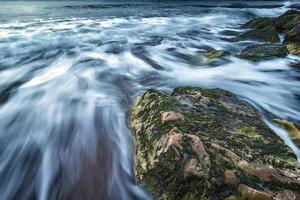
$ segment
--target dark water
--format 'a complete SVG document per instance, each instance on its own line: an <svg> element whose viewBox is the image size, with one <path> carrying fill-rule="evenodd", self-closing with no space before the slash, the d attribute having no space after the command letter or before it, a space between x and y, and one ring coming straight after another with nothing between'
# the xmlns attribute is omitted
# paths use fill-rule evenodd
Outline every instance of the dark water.
<svg viewBox="0 0 300 200"><path fill-rule="evenodd" d="M135 98L149 88L162 89L168 91L179 85L190 85L210 88L219 87L233 92L252 103L261 113L267 124L292 147L299 159L300 151L292 142L285 131L269 122L272 117L278 117L300 122L300 71L288 65L300 58L295 56L256 63L249 62L232 56L214 63L207 63L201 54L210 48L223 49L236 53L251 42L233 43L230 39L241 32L239 25L256 16L276 16L286 11L294 3L274 2L257 2L249 4L233 2L159 2L152 3L92 1L60 2L2 1L0 7L0 179L0 199L152 199L149 195L135 184L133 174L133 164L134 146L128 124L128 114L130 106Z"/></svg>

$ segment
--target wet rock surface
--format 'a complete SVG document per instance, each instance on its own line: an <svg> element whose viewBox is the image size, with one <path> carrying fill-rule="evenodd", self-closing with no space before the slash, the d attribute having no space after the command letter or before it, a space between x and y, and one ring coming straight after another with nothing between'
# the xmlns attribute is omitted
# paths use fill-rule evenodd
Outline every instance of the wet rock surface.
<svg viewBox="0 0 300 200"><path fill-rule="evenodd" d="M285 36L284 42L290 53L296 55L300 55L300 22L299 24L289 31Z"/></svg>
<svg viewBox="0 0 300 200"><path fill-rule="evenodd" d="M255 18L246 23L241 26L241 28L251 29L236 38L237 41L248 40L253 40L261 42L274 43L279 43L280 39L277 32L285 34L284 37L283 45L285 45L288 50L288 53L296 55L300 55L300 11L295 9L291 9L286 12L278 17L274 18L262 17ZM268 49L266 55L273 49L272 46L268 46L264 49ZM259 52L257 56L263 58L266 56L259 56L260 52L261 51L257 51ZM253 46L246 49L243 51L248 50L253 48ZM241 56L242 57L248 59L249 56L245 57ZM278 55L273 56L278 58ZM244 55L244 52L240 53ZM267 55L266 58L270 58Z"/></svg>
<svg viewBox="0 0 300 200"><path fill-rule="evenodd" d="M273 21L269 18L265 17L258 17L260 18L256 18L252 20L241 26L241 28L258 29L264 28L269 26L273 26L275 25Z"/></svg>
<svg viewBox="0 0 300 200"><path fill-rule="evenodd" d="M278 17L273 20L277 31L286 33L287 32L291 30L294 26L300 23L300 13L298 10L294 9L290 10L289 10L282 15Z"/></svg>
<svg viewBox="0 0 300 200"><path fill-rule="evenodd" d="M269 128L261 121L260 117L253 107L233 94L222 89L203 89L191 87L178 87L170 95L161 91L151 90L146 91L136 102L132 109L130 121L136 146L135 171L136 181L159 199L203 199L207 198L214 199L298 199L300 189L300 167L291 149Z"/></svg>
<svg viewBox="0 0 300 200"><path fill-rule="evenodd" d="M241 41L242 40L253 40L257 41L264 42L276 43L280 41L280 39L275 27L271 26L267 26L267 27L250 30L241 35L237 37L237 40Z"/></svg>
<svg viewBox="0 0 300 200"><path fill-rule="evenodd" d="M239 57L242 58L254 61L256 61L264 59L269 59L279 57L283 57L287 56L288 52L288 50L286 47L286 46L279 44L254 44L256 45L251 45L247 47L240 53Z"/></svg>

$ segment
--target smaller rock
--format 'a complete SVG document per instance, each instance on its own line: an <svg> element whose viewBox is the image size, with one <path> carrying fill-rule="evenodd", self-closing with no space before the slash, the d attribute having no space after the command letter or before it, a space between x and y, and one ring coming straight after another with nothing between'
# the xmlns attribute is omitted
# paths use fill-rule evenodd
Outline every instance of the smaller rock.
<svg viewBox="0 0 300 200"><path fill-rule="evenodd" d="M261 60L262 59L268 59L276 57L284 57L288 54L288 50L287 49L284 45L278 44L254 44L256 45L251 45L247 47L240 53L239 57L250 60L255 61Z"/></svg>
<svg viewBox="0 0 300 200"><path fill-rule="evenodd" d="M182 114L172 111L167 111L169 112L163 112L161 115L161 120L162 122L173 121L177 120L182 119L184 118Z"/></svg>
<svg viewBox="0 0 300 200"><path fill-rule="evenodd" d="M277 31L281 32L285 32L285 33L291 30L295 25L299 23L299 21L300 11L298 11L293 9L286 12L282 15L274 19L273 21L277 30Z"/></svg>
<svg viewBox="0 0 300 200"><path fill-rule="evenodd" d="M230 53L226 51L222 50L215 50L207 53L205 53L205 56L209 61L212 60L219 58L220 58L230 55Z"/></svg>
<svg viewBox="0 0 300 200"><path fill-rule="evenodd" d="M278 34L276 30L273 26L269 26L261 29L255 29L248 31L241 35L237 37L238 42L239 41L244 40L254 40L264 42L276 43L280 41L279 35Z"/></svg>
<svg viewBox="0 0 300 200"><path fill-rule="evenodd" d="M245 28L258 29L264 28L270 26L274 26L274 23L270 18L266 17L259 17L257 18L256 18L252 20L241 26L241 28Z"/></svg>
<svg viewBox="0 0 300 200"><path fill-rule="evenodd" d="M286 120L274 119L273 121L277 124L285 129L288 133L291 138L291 139L300 149L300 131L298 129L293 123Z"/></svg>

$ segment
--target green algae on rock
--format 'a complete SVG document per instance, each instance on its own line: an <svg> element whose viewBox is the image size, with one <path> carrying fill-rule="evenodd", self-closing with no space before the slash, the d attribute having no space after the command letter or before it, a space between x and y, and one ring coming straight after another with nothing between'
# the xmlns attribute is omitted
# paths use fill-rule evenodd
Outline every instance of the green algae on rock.
<svg viewBox="0 0 300 200"><path fill-rule="evenodd" d="M209 61L219 58L220 58L230 55L230 53L226 51L222 50L213 50L215 51L211 51L209 52L204 54L204 55L207 59Z"/></svg>
<svg viewBox="0 0 300 200"><path fill-rule="evenodd" d="M272 120L277 124L284 128L288 133L292 141L300 148L300 130L298 130L298 128L294 125L295 124L286 120L276 119Z"/></svg>
<svg viewBox="0 0 300 200"><path fill-rule="evenodd" d="M292 42L294 43L286 42L285 43L286 47L288 50L290 54L299 55L300 55L300 43Z"/></svg>
<svg viewBox="0 0 300 200"><path fill-rule="evenodd" d="M274 23L270 18L266 17L259 17L257 18L256 18L242 25L241 28L259 29L261 29L269 26L274 27Z"/></svg>
<svg viewBox="0 0 300 200"><path fill-rule="evenodd" d="M280 39L278 34L276 30L273 26L267 26L267 27L260 29L253 29L248 31L237 37L238 42L239 41L244 40L253 40L263 42L277 43L280 42Z"/></svg>
<svg viewBox="0 0 300 200"><path fill-rule="evenodd" d="M254 61L258 61L258 60L274 58L279 57L283 57L287 56L288 52L288 51L285 45L277 44L254 44L256 45L251 45L245 48L239 55L240 58L242 58Z"/></svg>
<svg viewBox="0 0 300 200"><path fill-rule="evenodd" d="M284 43L289 51L289 53L296 55L300 55L300 24L296 26L285 35Z"/></svg>
<svg viewBox="0 0 300 200"><path fill-rule="evenodd" d="M182 199L242 199L254 199L267 197L287 199L287 195L295 198L300 190L300 167L295 156L290 148L269 128L261 121L260 117L253 107L233 94L222 89L203 89L191 87L180 87L175 89L171 95L160 91L148 90L138 99L132 109L130 120L136 146L135 175L138 183L148 190L159 199L177 200Z"/></svg>
<svg viewBox="0 0 300 200"><path fill-rule="evenodd" d="M278 17L273 20L277 31L286 33L287 32L291 30L294 26L300 23L300 11L296 10L289 10L282 15Z"/></svg>
<svg viewBox="0 0 300 200"><path fill-rule="evenodd" d="M296 42L300 43L300 24L296 26L285 35L285 42Z"/></svg>

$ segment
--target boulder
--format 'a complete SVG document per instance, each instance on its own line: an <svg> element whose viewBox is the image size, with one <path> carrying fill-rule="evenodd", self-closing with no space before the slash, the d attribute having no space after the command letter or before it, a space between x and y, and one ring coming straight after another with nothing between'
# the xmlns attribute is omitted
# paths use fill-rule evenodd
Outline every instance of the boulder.
<svg viewBox="0 0 300 200"><path fill-rule="evenodd" d="M284 43L286 46L289 52L290 53L296 55L300 55L300 24L299 24L296 26L285 35Z"/></svg>
<svg viewBox="0 0 300 200"><path fill-rule="evenodd" d="M276 30L273 26L267 26L267 27L260 29L256 29L250 30L237 37L238 42L239 41L244 40L253 40L262 42L266 42L275 43L280 42L280 39L278 34Z"/></svg>
<svg viewBox="0 0 300 200"><path fill-rule="evenodd" d="M261 120L259 115L251 105L229 92L221 89L203 89L191 87L179 87L174 90L172 94L168 94L161 91L151 90L146 91L134 104L131 112L130 121L136 146L135 155L135 174L137 183L153 194L158 199L178 200L183 199L294 199L299 195L300 187L300 166L292 150L267 126ZM166 116L171 116L168 121L164 120Z"/></svg>
<svg viewBox="0 0 300 200"><path fill-rule="evenodd" d="M298 61L299 62L294 62L290 63L290 66L297 69L300 69L300 62Z"/></svg>
<svg viewBox="0 0 300 200"><path fill-rule="evenodd" d="M264 28L269 26L273 27L274 25L274 23L270 18L266 17L259 17L257 18L256 18L248 22L241 26L241 28L258 29Z"/></svg>
<svg viewBox="0 0 300 200"><path fill-rule="evenodd" d="M285 42L296 42L300 43L300 24L299 24L296 26L288 32L285 36Z"/></svg>
<svg viewBox="0 0 300 200"><path fill-rule="evenodd" d="M289 31L295 26L300 23L300 11L292 9L286 12L282 15L274 19L273 21L278 32L283 32L285 33Z"/></svg>
<svg viewBox="0 0 300 200"><path fill-rule="evenodd" d="M239 55L240 58L242 58L250 60L255 61L273 58L279 57L283 57L287 56L288 52L288 51L285 45L277 44L254 44L256 45L251 45L245 48Z"/></svg>

